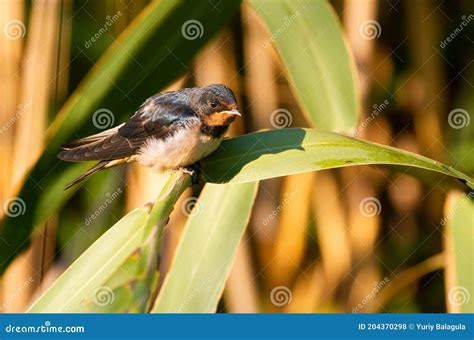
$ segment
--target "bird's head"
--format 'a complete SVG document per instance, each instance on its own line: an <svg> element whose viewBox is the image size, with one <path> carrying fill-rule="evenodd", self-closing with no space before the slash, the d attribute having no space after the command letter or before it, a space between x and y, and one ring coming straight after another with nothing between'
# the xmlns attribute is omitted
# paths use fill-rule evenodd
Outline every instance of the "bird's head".
<svg viewBox="0 0 474 340"><path fill-rule="evenodd" d="M191 99L191 107L201 118L206 125L211 126L224 126L228 125L234 121L236 117L241 115L237 109L237 104L236 99L231 89L224 85L220 84L212 84L201 88L197 88Z"/></svg>

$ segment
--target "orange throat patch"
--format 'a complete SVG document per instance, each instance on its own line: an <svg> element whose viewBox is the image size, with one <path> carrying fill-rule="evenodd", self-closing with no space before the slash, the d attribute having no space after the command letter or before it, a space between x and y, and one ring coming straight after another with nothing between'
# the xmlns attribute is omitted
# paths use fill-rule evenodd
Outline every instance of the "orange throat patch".
<svg viewBox="0 0 474 340"><path fill-rule="evenodd" d="M211 126L222 126L229 125L236 117L236 115L231 113L226 113L226 111L222 111L224 112L219 112L204 116L203 120L206 125Z"/></svg>

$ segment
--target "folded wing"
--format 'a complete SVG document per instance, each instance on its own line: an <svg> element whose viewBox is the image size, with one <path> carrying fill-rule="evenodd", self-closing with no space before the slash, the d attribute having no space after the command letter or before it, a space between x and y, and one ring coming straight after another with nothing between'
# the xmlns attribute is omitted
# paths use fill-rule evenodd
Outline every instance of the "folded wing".
<svg viewBox="0 0 474 340"><path fill-rule="evenodd" d="M195 119L195 113L190 110L186 102L174 97L174 93L170 92L157 95L148 99L127 122L119 126L94 135L79 139L64 145L58 155L60 159L73 162L98 160L99 161L121 159L135 155L146 140L152 137L157 138L164 138L173 133L180 125L185 124L190 119Z"/></svg>

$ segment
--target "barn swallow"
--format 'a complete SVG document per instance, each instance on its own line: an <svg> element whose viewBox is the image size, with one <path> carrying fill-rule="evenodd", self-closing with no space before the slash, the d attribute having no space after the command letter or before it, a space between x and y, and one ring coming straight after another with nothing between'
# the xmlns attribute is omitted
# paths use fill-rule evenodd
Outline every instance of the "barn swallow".
<svg viewBox="0 0 474 340"><path fill-rule="evenodd" d="M96 165L67 185L66 188L73 186L98 171L126 163L137 162L158 172L173 170L184 169L195 175L197 162L217 149L230 125L240 114L237 109L236 99L231 89L221 84L212 84L201 88L196 87L183 89L156 94L145 101L128 121L120 125L100 133L76 140L62 146L62 150L58 154L58 158L65 161L77 162L86 161L99 161Z"/></svg>

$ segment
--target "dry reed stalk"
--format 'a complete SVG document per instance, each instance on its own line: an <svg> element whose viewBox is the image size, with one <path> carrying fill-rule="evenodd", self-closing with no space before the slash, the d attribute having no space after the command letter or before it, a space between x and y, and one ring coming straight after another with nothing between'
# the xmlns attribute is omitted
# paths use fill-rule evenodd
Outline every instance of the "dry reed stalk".
<svg viewBox="0 0 474 340"><path fill-rule="evenodd" d="M437 53L436 48L441 40L440 12L436 9L437 4L429 0L420 0L414 2L406 9L409 34L409 43L413 67L413 73L409 75L408 86L412 80L415 84L414 91L409 92L414 111L414 125L421 153L442 162L445 157L442 147L441 117L446 109L443 98L445 82L441 56Z"/></svg>
<svg viewBox="0 0 474 340"><path fill-rule="evenodd" d="M0 202L2 208L6 201L12 194L12 172L11 165L13 153L14 131L16 124L24 112L25 103L21 103L19 99L20 95L20 69L23 46L25 39L26 29L24 25L24 5L23 1L9 0L0 2L0 27L2 27L2 34L0 34L0 71L0 98L2 98L0 105ZM3 217L4 209L0 210L0 217Z"/></svg>
<svg viewBox="0 0 474 340"><path fill-rule="evenodd" d="M354 266L348 302L349 307L362 301L366 294L364 287L371 287L374 279L379 271L377 262L372 260L373 256L374 246L380 231L380 211L368 215L365 211L367 204L375 204L376 210L378 210L377 184L384 180L380 174L368 167L341 169L341 182L345 190L345 199L347 210L347 230L352 250L351 259ZM373 116L373 107L380 103L370 103L370 97L374 76L371 72L374 68L377 39L368 39L366 35L376 36L382 33L382 28L377 20L377 10L378 4L375 0L365 1L362 5L360 0L345 0L344 5L343 19L349 46L353 52L359 75L356 79L358 80L359 97L361 101L361 118L357 131L358 137L365 139L381 139L384 131L377 118L372 121L366 126L369 117Z"/></svg>
<svg viewBox="0 0 474 340"><path fill-rule="evenodd" d="M321 263L319 262L298 278L291 290L292 292L292 302L286 307L285 311L289 313L315 313L318 309L322 301L324 291L327 291L324 272Z"/></svg>
<svg viewBox="0 0 474 340"><path fill-rule="evenodd" d="M311 197L313 193L315 175L312 173L304 173L290 176L284 178L280 203L276 211L279 216L279 221L277 234L275 239L273 259L269 266L268 271L271 286L282 285L289 285L297 274L302 272L302 263L307 245L307 240L309 236L309 221L311 206Z"/></svg>
<svg viewBox="0 0 474 340"><path fill-rule="evenodd" d="M26 106L16 125L14 149L12 166L13 172L12 180L13 188L17 188L21 183L25 174L41 153L43 138L48 119L49 107L53 93L53 85L55 81L55 69L59 37L58 38L59 1L53 0L45 0L41 1L35 1L32 7L31 16L23 59L21 77L20 102L31 103ZM18 296L14 303L8 304L7 312L21 312L27 307L35 289L40 285L44 269L43 265L44 255L48 245L54 248L54 237L46 239L36 233L32 238L32 243L29 249L12 263L4 276L4 296ZM18 287L24 287L18 295ZM32 280L29 284L24 284Z"/></svg>
<svg viewBox="0 0 474 340"><path fill-rule="evenodd" d="M325 172L317 172L314 187L313 205L316 218L316 231L321 253L321 258L327 283L329 287L333 287L339 284L349 273L351 266L351 245L350 245L347 231L346 216L339 187L333 174Z"/></svg>
<svg viewBox="0 0 474 340"><path fill-rule="evenodd" d="M268 39L268 32L254 10L249 6L243 5L242 12L243 46L245 75L244 82L248 105L243 111L247 113L246 120L251 124L251 130L257 130L267 128L272 128L271 121L271 113L279 108L278 87L276 82L279 69L276 59L274 50L270 47L265 48L264 42ZM265 268L272 259L273 255L273 241L277 231L278 219L267 219L279 203L279 193L281 185L281 179L273 179L260 183L259 190L255 202L249 232L253 236L256 246L258 261Z"/></svg>

